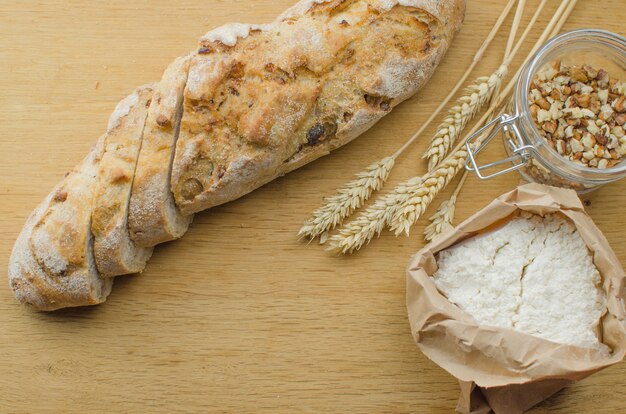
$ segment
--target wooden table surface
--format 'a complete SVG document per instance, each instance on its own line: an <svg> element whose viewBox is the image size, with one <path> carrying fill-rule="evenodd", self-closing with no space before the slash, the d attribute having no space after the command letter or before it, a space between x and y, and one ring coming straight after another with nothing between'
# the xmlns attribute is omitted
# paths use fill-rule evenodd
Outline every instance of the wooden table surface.
<svg viewBox="0 0 626 414"><path fill-rule="evenodd" d="M333 257L318 245L299 242L296 234L301 224L324 197L371 162L391 153L425 120L462 73L503 7L505 0L470 0L465 24L432 81L419 95L399 107L365 135L331 155L274 182L237 201L198 215L185 239L158 247L144 275L118 279L107 303L97 307L38 315L16 304L6 282L0 284L0 413L62 412L391 412L452 413L459 393L456 380L421 354L412 341L405 309L405 267L411 255L422 246L423 220L408 238L395 238L388 232L353 257ZM136 86L156 80L169 61L195 47L197 39L210 28L232 21L269 22L295 0L68 1L64 0L0 1L0 6L0 123L4 125L0 140L0 268L6 269L12 245L28 214L103 132L111 109ZM614 413L626 410L626 364L618 364L568 388L534 409L533 413ZM590 213L622 260L626 264L626 181L609 185L588 196ZM565 28L598 27L624 34L624 0L581 0ZM471 177L458 203L458 219L463 219L520 182L513 174L485 183ZM433 128L398 163L390 183L424 172L426 166L420 157ZM475 74L486 75L498 65L507 31L500 33ZM498 143L485 156L493 160L504 153ZM553 0L539 24L543 27L558 1ZM529 10L539 1L528 0Z"/></svg>

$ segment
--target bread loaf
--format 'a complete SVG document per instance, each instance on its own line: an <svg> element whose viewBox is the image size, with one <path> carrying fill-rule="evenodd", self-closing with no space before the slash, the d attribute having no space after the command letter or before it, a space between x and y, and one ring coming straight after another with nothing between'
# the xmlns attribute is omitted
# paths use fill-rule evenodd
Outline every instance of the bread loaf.
<svg viewBox="0 0 626 414"><path fill-rule="evenodd" d="M465 0L303 0L268 25L229 24L205 34L196 51L173 62L157 85L142 88L117 107L110 128L87 159L75 169L30 217L13 250L9 274L12 287L19 301L41 310L101 303L111 290L112 276L143 270L154 245L182 237L192 220L192 214L240 197L270 181L324 155L357 137L428 81L464 17Z"/></svg>

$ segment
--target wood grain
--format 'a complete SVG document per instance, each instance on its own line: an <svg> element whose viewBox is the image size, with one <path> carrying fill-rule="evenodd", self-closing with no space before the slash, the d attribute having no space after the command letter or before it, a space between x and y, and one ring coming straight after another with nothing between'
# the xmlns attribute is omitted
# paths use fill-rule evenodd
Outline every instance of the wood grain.
<svg viewBox="0 0 626 414"><path fill-rule="evenodd" d="M0 413L59 412L393 412L446 413L454 410L459 388L452 377L421 355L411 340L404 304L405 266L410 256L422 246L422 221L408 238L396 238L387 233L355 256L335 258L316 245L297 241L298 227L327 194L371 162L393 151L424 121L466 67L506 1L502 0L471 0L465 24L432 82L417 96L400 107L360 139L329 156L268 185L243 199L198 215L185 239L159 247L143 276L119 278L107 304L98 307L37 315L16 304L6 283L0 288ZM4 132L0 138L0 268L6 269L11 247L28 214L65 172L78 162L103 130L114 104L136 86L156 80L169 61L195 47L196 39L213 26L232 21L269 22L295 0L198 0L166 1L112 0L105 2L68 0L1 1L0 6L0 119ZM613 413L626 411L626 365L619 364L564 390L532 411L536 413ZM588 196L590 213L610 241L622 262L626 263L625 181L608 186ZM624 0L580 1L565 29L596 26L623 34ZM458 218L462 220L519 182L519 176L509 175L486 183L471 178L459 201ZM425 163L418 157L426 146L427 136L399 161L391 183L425 171ZM501 32L475 74L488 74L496 67L507 36ZM502 148L495 144L486 155L490 160L502 155ZM539 25L543 26L557 2L553 1Z"/></svg>

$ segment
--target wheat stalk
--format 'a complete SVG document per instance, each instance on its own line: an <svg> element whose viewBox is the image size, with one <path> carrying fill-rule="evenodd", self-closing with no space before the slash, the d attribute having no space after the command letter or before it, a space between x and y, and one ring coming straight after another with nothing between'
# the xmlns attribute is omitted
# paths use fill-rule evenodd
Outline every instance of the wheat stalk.
<svg viewBox="0 0 626 414"><path fill-rule="evenodd" d="M425 240L429 242L444 231L452 226L455 213L456 203L459 194L464 184L469 172L465 171L454 192L450 198L442 203L438 208L435 214L429 218L430 224L425 228L424 235Z"/></svg>
<svg viewBox="0 0 626 414"><path fill-rule="evenodd" d="M299 235L311 238L321 236L328 231L333 229L356 210L362 206L364 202L368 200L372 193L381 189L388 178L391 171L395 163L394 157L386 157L368 166L364 171L357 174L355 179L337 190L336 195L330 197L326 200L326 204L314 211L311 218L305 222L299 232Z"/></svg>
<svg viewBox="0 0 626 414"><path fill-rule="evenodd" d="M347 224L337 235L333 236L328 250L344 253L353 252L369 242L374 236L379 235L386 226L391 226L397 234L406 233L436 196L454 177L462 168L467 156L463 142L458 143L450 155L434 170L421 177L415 177L398 186L389 194L379 199L355 220ZM560 30L577 3L577 0L562 0L561 4L526 59L532 56L550 33ZM510 93L522 69L521 67L507 85L504 91L497 90L493 93L497 98L493 99L489 109L466 136L464 140L470 136L489 119ZM502 63L508 65L524 42L547 0L542 0L534 16L513 50ZM417 138L424 128L424 126L391 157L395 159ZM475 141L479 146L484 136ZM512 46L511 36L507 50ZM428 122L432 121L433 113ZM441 104L437 112L442 108Z"/></svg>
<svg viewBox="0 0 626 414"><path fill-rule="evenodd" d="M451 147L458 139L464 129L467 125L486 104L488 104L497 93L501 85L503 78L508 74L508 64L502 64L493 74L488 77L479 77L475 83L466 88L465 95L458 99L457 104L450 109L447 116L439 126L435 135L429 147L422 158L428 158L428 169L433 170L448 153Z"/></svg>

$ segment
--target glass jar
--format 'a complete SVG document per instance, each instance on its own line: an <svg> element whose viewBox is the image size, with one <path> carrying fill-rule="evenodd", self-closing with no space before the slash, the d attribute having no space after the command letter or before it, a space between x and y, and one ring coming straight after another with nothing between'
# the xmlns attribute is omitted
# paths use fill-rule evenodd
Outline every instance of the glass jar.
<svg viewBox="0 0 626 414"><path fill-rule="evenodd" d="M574 189L581 193L589 191L611 182L626 177L626 157L618 164L610 168L604 169L593 168L573 162L558 153L541 135L530 113L529 95L530 85L537 72L545 68L551 62L560 60L563 65L569 66L586 64L597 69L605 69L611 77L626 83L626 38L606 31L585 29L565 33L554 38L542 47L525 65L521 73L512 97L503 114L492 121L468 139L466 144L469 154L466 166L468 170L473 171L482 179L488 179L516 169L526 181ZM477 164L476 157L485 146L501 132L509 158L481 166ZM483 172L499 165L512 163L511 167L489 174ZM491 131L478 147L474 148L475 141L489 131Z"/></svg>

